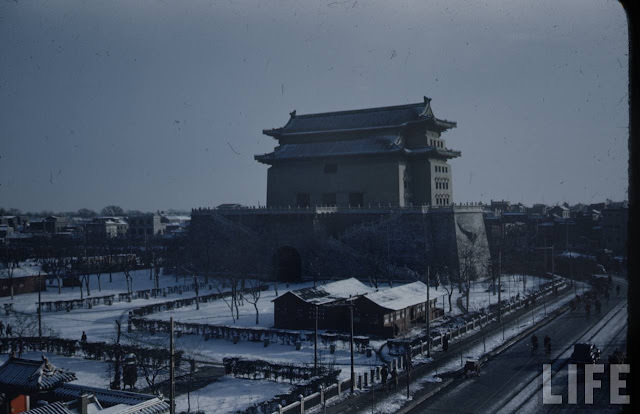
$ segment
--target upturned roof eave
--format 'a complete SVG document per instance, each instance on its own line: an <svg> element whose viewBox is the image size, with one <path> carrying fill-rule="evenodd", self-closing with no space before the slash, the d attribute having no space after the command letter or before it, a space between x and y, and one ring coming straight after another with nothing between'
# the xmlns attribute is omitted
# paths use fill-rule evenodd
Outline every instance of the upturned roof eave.
<svg viewBox="0 0 640 414"><path fill-rule="evenodd" d="M286 126L291 122L289 121L285 127L269 129L263 129L263 134L276 138L284 136L305 136L340 133L355 132L363 132L379 130L384 130L403 129L410 125L429 124L436 126L441 132L445 130L457 127L457 123L452 121L442 120L435 118L426 118L411 120L400 124L373 126L375 127L365 127L349 128L333 129L291 132L286 132Z"/></svg>

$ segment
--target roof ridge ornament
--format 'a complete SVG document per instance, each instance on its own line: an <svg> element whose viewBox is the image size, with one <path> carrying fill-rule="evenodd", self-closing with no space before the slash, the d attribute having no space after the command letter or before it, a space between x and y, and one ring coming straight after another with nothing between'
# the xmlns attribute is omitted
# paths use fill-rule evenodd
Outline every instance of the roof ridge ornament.
<svg viewBox="0 0 640 414"><path fill-rule="evenodd" d="M430 105L431 99L432 98L426 97L428 96L423 96L425 107L423 111L420 115L422 117L431 118L435 118Z"/></svg>
<svg viewBox="0 0 640 414"><path fill-rule="evenodd" d="M296 115L296 111L295 109L289 113L291 118L294 118Z"/></svg>

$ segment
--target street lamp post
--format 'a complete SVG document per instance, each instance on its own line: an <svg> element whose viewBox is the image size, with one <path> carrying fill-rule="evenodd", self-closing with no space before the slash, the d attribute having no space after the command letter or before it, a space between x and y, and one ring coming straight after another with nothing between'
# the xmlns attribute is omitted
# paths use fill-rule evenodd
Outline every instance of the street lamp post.
<svg viewBox="0 0 640 414"><path fill-rule="evenodd" d="M351 294L349 297L350 321L350 348L351 378L351 392L353 395L354 391L355 374L354 369L354 352L353 347L354 343L353 314L353 303L351 300Z"/></svg>
<svg viewBox="0 0 640 414"><path fill-rule="evenodd" d="M427 340L427 356L430 357L431 346L430 325L430 286L429 282L430 276L430 269L427 265L426 279L427 291L427 302L425 310L426 316Z"/></svg>

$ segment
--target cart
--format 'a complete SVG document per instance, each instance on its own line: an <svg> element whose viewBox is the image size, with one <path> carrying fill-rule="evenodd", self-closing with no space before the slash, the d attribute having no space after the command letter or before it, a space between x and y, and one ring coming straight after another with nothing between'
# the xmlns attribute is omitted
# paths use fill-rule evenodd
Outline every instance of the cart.
<svg viewBox="0 0 640 414"><path fill-rule="evenodd" d="M479 376L479 372L480 364L478 360L474 360L468 359L465 364L464 367L463 373L465 377L474 376Z"/></svg>

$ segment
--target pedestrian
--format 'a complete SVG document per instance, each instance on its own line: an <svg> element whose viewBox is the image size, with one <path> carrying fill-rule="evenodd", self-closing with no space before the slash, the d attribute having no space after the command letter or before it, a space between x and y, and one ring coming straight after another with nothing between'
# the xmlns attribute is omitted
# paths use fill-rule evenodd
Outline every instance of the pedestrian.
<svg viewBox="0 0 640 414"><path fill-rule="evenodd" d="M532 355L537 349L538 345L538 339L536 335L534 333L531 338L531 351Z"/></svg>
<svg viewBox="0 0 640 414"><path fill-rule="evenodd" d="M389 375L388 369L386 365L383 365L382 369L381 370L381 380L383 385L385 385L387 383L388 373Z"/></svg>
<svg viewBox="0 0 640 414"><path fill-rule="evenodd" d="M449 343L449 339L447 334L446 333L443 339L443 351L448 351Z"/></svg>
<svg viewBox="0 0 640 414"><path fill-rule="evenodd" d="M394 365L391 375L393 385L394 383L395 389L397 392L398 384L398 374L397 369Z"/></svg>
<svg viewBox="0 0 640 414"><path fill-rule="evenodd" d="M550 354L551 346L551 341L549 336L547 335L545 335L544 340L543 339L546 354L548 355Z"/></svg>
<svg viewBox="0 0 640 414"><path fill-rule="evenodd" d="M5 329L6 335L7 337L12 336L12 327L8 322Z"/></svg>
<svg viewBox="0 0 640 414"><path fill-rule="evenodd" d="M4 325L2 321L0 319L0 336L1 338L4 334Z"/></svg>
<svg viewBox="0 0 640 414"><path fill-rule="evenodd" d="M87 341L87 337L85 331L82 331L81 341L82 343L86 343Z"/></svg>

